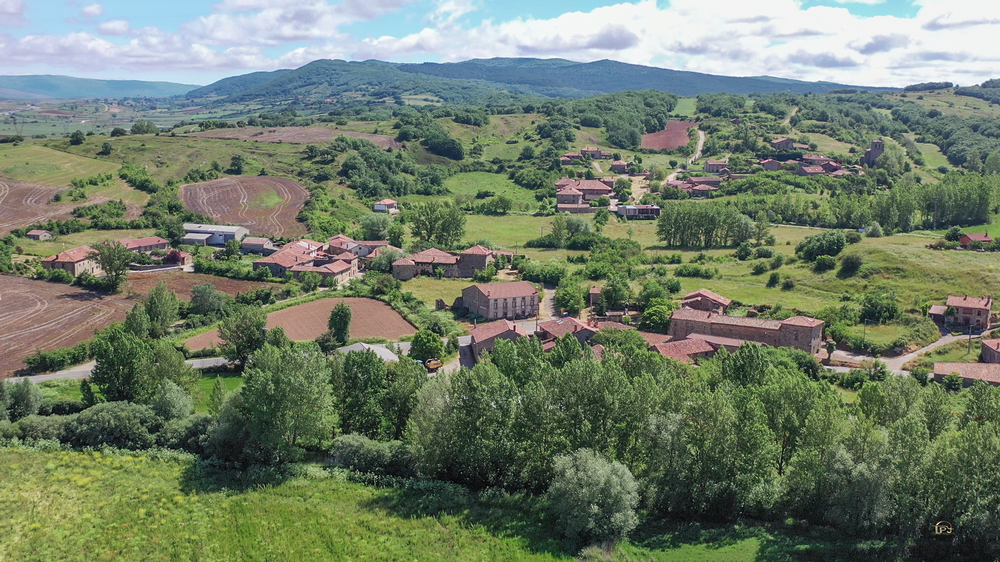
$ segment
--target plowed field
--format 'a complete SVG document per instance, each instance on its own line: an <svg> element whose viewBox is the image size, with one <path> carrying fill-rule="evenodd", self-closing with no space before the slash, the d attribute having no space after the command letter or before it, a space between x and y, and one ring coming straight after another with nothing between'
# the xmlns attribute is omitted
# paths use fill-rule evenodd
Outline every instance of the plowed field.
<svg viewBox="0 0 1000 562"><path fill-rule="evenodd" d="M699 125L693 122L673 121L669 121L665 130L657 133L647 134L642 136L641 148L653 149L657 150L666 149L674 149L687 144L690 140L687 131L690 128Z"/></svg>
<svg viewBox="0 0 1000 562"><path fill-rule="evenodd" d="M177 293L179 299L187 301L191 299L191 289L196 285L207 283L213 284L217 290L235 297L237 292L243 292L268 287L276 287L277 285L263 282L236 280L210 275L184 272L175 270L161 273L131 273L123 292L127 295L132 295L144 297L160 282L165 282L170 290Z"/></svg>
<svg viewBox="0 0 1000 562"><path fill-rule="evenodd" d="M295 341L313 340L327 331L327 324L331 311L339 302L346 302L352 311L352 320L350 330L350 338L361 338L382 337L393 341L404 335L414 334L417 330L389 305L373 299L359 298L326 298L288 308L269 314L267 324L268 328L282 327L289 338ZM192 351L220 345L218 330L213 330L190 339L185 342Z"/></svg>
<svg viewBox="0 0 1000 562"><path fill-rule="evenodd" d="M356 132L320 127L292 127L270 128L246 128L237 128L215 129L197 133L193 135L204 138L231 140L251 140L261 142L304 144L309 143L322 143L331 141L338 136L342 135L369 140L381 148L400 148L401 144L391 136Z"/></svg>
<svg viewBox="0 0 1000 562"><path fill-rule="evenodd" d="M125 312L132 307L132 302L119 296L104 296L64 284L0 275L0 378L24 367L23 359L38 350L46 351L70 346L93 337L95 329L104 328L113 322L124 320Z"/></svg>
<svg viewBox="0 0 1000 562"><path fill-rule="evenodd" d="M301 184L288 179L260 176L234 176L201 183L180 186L179 195L186 208L211 217L219 223L240 225L249 229L252 234L291 237L303 236L306 232L305 227L295 219L310 194Z"/></svg>
<svg viewBox="0 0 1000 562"><path fill-rule="evenodd" d="M27 227L32 224L49 220L54 218L63 219L71 218L70 211L79 204L47 204L56 193L65 189L39 185L0 178L0 236L6 235L12 229Z"/></svg>

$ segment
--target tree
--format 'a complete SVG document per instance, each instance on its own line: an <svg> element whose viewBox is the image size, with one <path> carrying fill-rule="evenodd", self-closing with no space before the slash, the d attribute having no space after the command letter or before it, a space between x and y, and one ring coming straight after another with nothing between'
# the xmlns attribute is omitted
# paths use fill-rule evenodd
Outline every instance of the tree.
<svg viewBox="0 0 1000 562"><path fill-rule="evenodd" d="M144 341L125 329L123 325L117 324L108 328L95 338L93 349L96 362L90 378L107 401L127 401L146 404L152 397L159 382L152 367L150 349Z"/></svg>
<svg viewBox="0 0 1000 562"><path fill-rule="evenodd" d="M993 151L988 156L985 161L983 173L987 175L997 174L1000 173L1000 153Z"/></svg>
<svg viewBox="0 0 1000 562"><path fill-rule="evenodd" d="M139 119L131 126L131 134L135 135L148 134L154 134L159 132L159 130L155 123L149 120Z"/></svg>
<svg viewBox="0 0 1000 562"><path fill-rule="evenodd" d="M167 421L187 417L193 413L193 399L181 387L167 379L162 379L150 403L151 408L158 416Z"/></svg>
<svg viewBox="0 0 1000 562"><path fill-rule="evenodd" d="M70 141L69 141L71 145L80 145L84 143L86 139L85 135L82 131L78 130L73 132L70 136Z"/></svg>
<svg viewBox="0 0 1000 562"><path fill-rule="evenodd" d="M298 279L302 286L302 290L307 293L310 293L318 289L322 281L320 274L312 271L308 271L299 275Z"/></svg>
<svg viewBox="0 0 1000 562"><path fill-rule="evenodd" d="M328 320L328 328L331 332L334 338L340 345L344 345L349 341L350 327L352 319L352 312L349 306L346 302L340 301L333 309Z"/></svg>
<svg viewBox="0 0 1000 562"><path fill-rule="evenodd" d="M871 322L880 324L894 320L899 317L901 313L896 292L893 287L885 285L881 285L873 287L861 295L860 301L861 311L861 319Z"/></svg>
<svg viewBox="0 0 1000 562"><path fill-rule="evenodd" d="M618 462L606 460L596 452L588 449L581 449L571 454L556 457L554 461L554 477L546 495L552 513L562 534L579 545L617 541L624 539L638 525L638 518L635 512L639 500L637 483L627 468Z"/></svg>
<svg viewBox="0 0 1000 562"><path fill-rule="evenodd" d="M390 215L383 213L372 213L363 217L360 222L361 235L363 240L388 240L389 236L389 228L392 222Z"/></svg>
<svg viewBox="0 0 1000 562"><path fill-rule="evenodd" d="M304 344L296 347L282 349L267 345L254 352L243 375L244 384L237 392L240 399L226 401L217 431L223 435L232 433L234 429L225 425L235 423L245 430L238 454L245 460L268 463L278 463L296 460L301 454L299 446L302 441L314 442L331 437L333 426L333 402L330 381L331 374L326 359L315 344Z"/></svg>
<svg viewBox="0 0 1000 562"><path fill-rule="evenodd" d="M129 133L124 128L118 127L114 127L110 134L112 138L125 136Z"/></svg>
<svg viewBox="0 0 1000 562"><path fill-rule="evenodd" d="M386 230L386 236L389 244L398 248L402 248L404 243L405 231L404 227L397 221L392 221Z"/></svg>
<svg viewBox="0 0 1000 562"><path fill-rule="evenodd" d="M627 178L617 178L614 183L613 192L620 203L626 203L630 200L631 196L632 181Z"/></svg>
<svg viewBox="0 0 1000 562"><path fill-rule="evenodd" d="M148 337L150 328L150 321L146 311L145 305L141 303L136 303L131 310L126 316L124 324L126 330L130 332L140 339Z"/></svg>
<svg viewBox="0 0 1000 562"><path fill-rule="evenodd" d="M600 208L595 212L593 220L595 227L596 232L602 232L604 227L608 224L610 216L609 211L605 208Z"/></svg>
<svg viewBox="0 0 1000 562"><path fill-rule="evenodd" d="M231 157L231 161L228 173L235 175L242 175L248 162L246 158L241 154L236 154Z"/></svg>
<svg viewBox="0 0 1000 562"><path fill-rule="evenodd" d="M213 384L212 391L209 398L208 407L209 414L216 415L221 411L229 392L223 380L220 376L217 376Z"/></svg>
<svg viewBox="0 0 1000 562"><path fill-rule="evenodd" d="M356 433L374 439L384 438L388 432L387 422L383 412L383 398L386 392L386 366L383 360L371 350L348 352L344 358L339 389L339 398L341 431L346 434Z"/></svg>
<svg viewBox="0 0 1000 562"><path fill-rule="evenodd" d="M97 154L103 156L107 156L111 154L113 150L113 146L108 142L103 142L100 150Z"/></svg>
<svg viewBox="0 0 1000 562"><path fill-rule="evenodd" d="M7 382L0 382L0 422L9 421L9 417L7 409L9 405L9 396Z"/></svg>
<svg viewBox="0 0 1000 562"><path fill-rule="evenodd" d="M434 358L440 359L444 353L444 345L439 335L429 330L421 330L412 338L409 356L414 359L422 362Z"/></svg>
<svg viewBox="0 0 1000 562"><path fill-rule="evenodd" d="M556 212L550 224L551 228L550 236L552 237L555 247L560 248L564 247L567 239L569 237L568 230L568 214Z"/></svg>
<svg viewBox="0 0 1000 562"><path fill-rule="evenodd" d="M9 419L12 421L17 421L25 417L37 414L42 402L42 396L39 387L33 382L26 378L16 383L11 385L8 392L8 405ZM0 381L0 385L10 384L5 381Z"/></svg>
<svg viewBox="0 0 1000 562"><path fill-rule="evenodd" d="M194 390L201 374L185 362L184 354L177 350L171 342L164 340L154 340L148 342L152 378L156 380L169 380L188 391Z"/></svg>
<svg viewBox="0 0 1000 562"><path fill-rule="evenodd" d="M961 227L956 225L949 228L946 232L944 236L944 240L955 242L959 242L963 234Z"/></svg>
<svg viewBox="0 0 1000 562"><path fill-rule="evenodd" d="M426 242L431 242L447 248L455 246L465 234L466 216L456 205L434 201L414 205L407 213L407 221L410 225L411 233L417 239Z"/></svg>
<svg viewBox="0 0 1000 562"><path fill-rule="evenodd" d="M766 242L770 234L771 223L768 218L766 211L760 211L757 215L754 224L754 239L757 246L763 246Z"/></svg>
<svg viewBox="0 0 1000 562"><path fill-rule="evenodd" d="M642 317L642 325L647 329L654 332L667 333L669 326L672 313L677 309L677 305L673 301L666 299L654 299L654 305L644 310Z"/></svg>
<svg viewBox="0 0 1000 562"><path fill-rule="evenodd" d="M243 305L237 307L220 323L219 332L223 345L222 350L225 356L232 362L244 366L250 355L265 345L267 317L263 310L257 306Z"/></svg>
<svg viewBox="0 0 1000 562"><path fill-rule="evenodd" d="M518 160L522 161L533 160L536 156L534 145L527 144L522 147Z"/></svg>
<svg viewBox="0 0 1000 562"><path fill-rule="evenodd" d="M108 241L98 246L88 257L96 262L105 273L105 286L109 292L117 293L127 278L129 267L134 258L133 252L119 242L115 241Z"/></svg>
<svg viewBox="0 0 1000 562"><path fill-rule="evenodd" d="M180 306L176 293L170 291L166 283L161 281L150 292L145 303L145 307L150 323L150 336L154 338L161 338L166 334L172 324L177 320Z"/></svg>
<svg viewBox="0 0 1000 562"><path fill-rule="evenodd" d="M191 307L191 313L199 315L209 314L221 311L225 303L225 294L217 290L214 284L210 283L202 283L192 287L192 295L190 303Z"/></svg>

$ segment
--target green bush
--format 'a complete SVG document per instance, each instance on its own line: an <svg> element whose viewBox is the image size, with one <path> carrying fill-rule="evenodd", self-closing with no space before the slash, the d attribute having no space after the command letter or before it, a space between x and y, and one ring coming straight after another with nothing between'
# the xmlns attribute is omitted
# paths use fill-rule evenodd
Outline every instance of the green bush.
<svg viewBox="0 0 1000 562"><path fill-rule="evenodd" d="M693 264L684 264L677 267L674 271L674 275L678 277L690 277L706 279L711 279L717 276L719 272L719 268L714 268Z"/></svg>
<svg viewBox="0 0 1000 562"><path fill-rule="evenodd" d="M836 256L843 250L846 245L846 239L843 231L828 231L809 236L804 239L796 245L796 253L803 259L807 261L814 261L819 255Z"/></svg>
<svg viewBox="0 0 1000 562"><path fill-rule="evenodd" d="M400 477L415 477L417 473L414 460L406 444L400 441L378 442L358 434L350 434L337 437L334 441L330 454L338 463L357 472Z"/></svg>
<svg viewBox="0 0 1000 562"><path fill-rule="evenodd" d="M57 371L91 360L94 356L91 347L91 343L89 341L79 343L71 348L67 348L51 351L41 351L24 359L30 373L37 373Z"/></svg>
<svg viewBox="0 0 1000 562"><path fill-rule="evenodd" d="M154 436L162 426L162 421L149 407L125 402L111 402L96 405L79 414L71 423L67 424L64 440L76 448L110 446L124 449L137 450L152 447L155 443Z"/></svg>
<svg viewBox="0 0 1000 562"><path fill-rule="evenodd" d="M858 254L849 254L841 257L841 263L840 274L847 277L855 275L859 271L863 264L863 258Z"/></svg>
<svg viewBox="0 0 1000 562"><path fill-rule="evenodd" d="M754 257L758 259L768 259L772 258L775 254L773 248L765 247L762 246L755 249L754 252Z"/></svg>
<svg viewBox="0 0 1000 562"><path fill-rule="evenodd" d="M75 419L75 416L64 416L58 415L46 416L30 415L18 421L15 425L22 440L27 441L50 440L61 440L63 436L66 426Z"/></svg>
<svg viewBox="0 0 1000 562"><path fill-rule="evenodd" d="M862 238L861 234L856 231L849 231L844 234L847 244L855 244L861 242Z"/></svg>
<svg viewBox="0 0 1000 562"><path fill-rule="evenodd" d="M633 476L625 466L615 461L609 462L595 452L588 449L581 449L569 455L562 455L554 459L554 477L546 495L552 514L557 522L557 527L564 536L579 545L593 544L624 539L639 524L635 509L638 503L638 486Z"/></svg>
<svg viewBox="0 0 1000 562"><path fill-rule="evenodd" d="M815 272L820 273L834 269L836 266L836 258L828 255L821 255L816 258L813 269Z"/></svg>
<svg viewBox="0 0 1000 562"><path fill-rule="evenodd" d="M780 284L781 278L780 274L776 272L772 272L772 273L769 277L768 281L766 285L767 288L772 288L776 287Z"/></svg>
<svg viewBox="0 0 1000 562"><path fill-rule="evenodd" d="M187 417L171 420L166 423L156 436L156 441L159 446L186 451L200 456L204 453L208 437L208 430L213 420L211 416L204 414L195 414Z"/></svg>
<svg viewBox="0 0 1000 562"><path fill-rule="evenodd" d="M7 389L8 403L8 413L10 421L15 422L22 418L37 414L42 403L42 397L41 392L37 385L25 378ZM0 384L8 384L1 381Z"/></svg>
<svg viewBox="0 0 1000 562"><path fill-rule="evenodd" d="M763 262L757 262L753 264L752 273L754 275L761 275L770 270L767 264Z"/></svg>
<svg viewBox="0 0 1000 562"><path fill-rule="evenodd" d="M789 291L794 290L795 286L795 281L791 278L787 278L782 281L781 286L781 290L785 291Z"/></svg>
<svg viewBox="0 0 1000 562"><path fill-rule="evenodd" d="M189 416L193 413L193 400L181 387L169 380L163 379L158 387L150 405L153 412L165 421L180 419Z"/></svg>

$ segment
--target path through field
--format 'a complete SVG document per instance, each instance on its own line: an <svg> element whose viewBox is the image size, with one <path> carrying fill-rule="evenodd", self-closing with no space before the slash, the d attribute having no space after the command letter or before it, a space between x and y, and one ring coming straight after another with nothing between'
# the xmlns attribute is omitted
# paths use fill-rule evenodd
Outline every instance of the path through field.
<svg viewBox="0 0 1000 562"><path fill-rule="evenodd" d="M233 176L206 182L181 186L179 196L187 209L209 216L219 223L240 225L249 229L252 234L290 237L303 236L306 232L305 226L298 222L297 217L310 193L300 184L290 179L262 176Z"/></svg>

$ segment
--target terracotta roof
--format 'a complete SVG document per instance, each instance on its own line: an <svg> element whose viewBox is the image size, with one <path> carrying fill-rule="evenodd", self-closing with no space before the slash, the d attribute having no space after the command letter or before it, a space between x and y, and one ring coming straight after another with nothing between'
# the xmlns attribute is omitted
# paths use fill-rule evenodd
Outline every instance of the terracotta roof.
<svg viewBox="0 0 1000 562"><path fill-rule="evenodd" d="M482 342L496 337L507 332L511 331L515 332L518 336L527 337L527 333L519 326L515 323L505 319L501 319L490 323L478 325L470 330L473 343Z"/></svg>
<svg viewBox="0 0 1000 562"><path fill-rule="evenodd" d="M745 343L745 340L720 336L693 333L688 336L688 339L697 339L705 341L711 345L716 349L720 347L725 347L730 350L735 350Z"/></svg>
<svg viewBox="0 0 1000 562"><path fill-rule="evenodd" d="M557 191L557 195L582 195L582 192L572 187L567 186Z"/></svg>
<svg viewBox="0 0 1000 562"><path fill-rule="evenodd" d="M307 254L293 250L282 250L271 255L254 261L254 265L261 265L274 264L287 269L299 265L311 265L315 262L315 258Z"/></svg>
<svg viewBox="0 0 1000 562"><path fill-rule="evenodd" d="M706 311L697 310L687 307L683 307L671 313L671 319L684 320L710 321L713 316L717 316L716 314Z"/></svg>
<svg viewBox="0 0 1000 562"><path fill-rule="evenodd" d="M244 244L258 244L263 245L271 242L270 238L262 237L244 237L241 242Z"/></svg>
<svg viewBox="0 0 1000 562"><path fill-rule="evenodd" d="M619 322L609 321L598 322L598 329L606 329L629 330L636 329L633 327Z"/></svg>
<svg viewBox="0 0 1000 562"><path fill-rule="evenodd" d="M27 232L27 235L40 235L45 233L49 233L49 231L41 229L34 229Z"/></svg>
<svg viewBox="0 0 1000 562"><path fill-rule="evenodd" d="M602 288L598 286L592 286L589 291L590 294L600 294L602 290Z"/></svg>
<svg viewBox="0 0 1000 562"><path fill-rule="evenodd" d="M397 204L397 201L390 199L383 199L374 204L379 205L388 205Z"/></svg>
<svg viewBox="0 0 1000 562"><path fill-rule="evenodd" d="M353 266L350 262L339 260L332 262L320 267L321 269L325 269L335 274L339 274L351 270Z"/></svg>
<svg viewBox="0 0 1000 562"><path fill-rule="evenodd" d="M328 239L328 245L334 247L345 247L346 245L356 243L354 240L342 234L340 234L335 236Z"/></svg>
<svg viewBox="0 0 1000 562"><path fill-rule="evenodd" d="M988 243L992 241L992 238L987 234L963 234L963 238L967 237L972 241L978 241Z"/></svg>
<svg viewBox="0 0 1000 562"><path fill-rule="evenodd" d="M581 152L585 151L589 152L594 151L598 151L599 149L594 147L588 146L582 149L581 148Z"/></svg>
<svg viewBox="0 0 1000 562"><path fill-rule="evenodd" d="M949 295L945 306L960 308L962 307L967 308L992 309L992 296L976 297Z"/></svg>
<svg viewBox="0 0 1000 562"><path fill-rule="evenodd" d="M459 259L458 256L443 251L436 248L429 248L429 249L413 254L409 258L416 263L435 263L449 265L457 263Z"/></svg>
<svg viewBox="0 0 1000 562"><path fill-rule="evenodd" d="M555 182L556 187L560 187L576 183L576 180L567 177L563 177Z"/></svg>
<svg viewBox="0 0 1000 562"><path fill-rule="evenodd" d="M462 254L471 255L492 255L493 251L481 245L477 244L461 252Z"/></svg>
<svg viewBox="0 0 1000 562"><path fill-rule="evenodd" d="M1000 384L1000 364L992 363L934 363L934 375L945 376L955 372L960 377L964 379L982 380L992 384Z"/></svg>
<svg viewBox="0 0 1000 562"><path fill-rule="evenodd" d="M821 166L805 166L800 169L805 173L810 174L821 174L826 172Z"/></svg>
<svg viewBox="0 0 1000 562"><path fill-rule="evenodd" d="M392 263L392 266L413 266L416 264L413 260L406 258L398 259Z"/></svg>
<svg viewBox="0 0 1000 562"><path fill-rule="evenodd" d="M589 329L594 333L598 330L572 317L566 317L538 323L538 331L543 331L554 337L559 338L567 334Z"/></svg>
<svg viewBox="0 0 1000 562"><path fill-rule="evenodd" d="M790 140L786 138L780 138L772 141L771 140L771 144L777 144L786 141Z"/></svg>
<svg viewBox="0 0 1000 562"><path fill-rule="evenodd" d="M722 315L714 314L711 320L712 324L717 324L752 327L771 330L779 330L782 322L780 321L762 318L756 318Z"/></svg>
<svg viewBox="0 0 1000 562"><path fill-rule="evenodd" d="M157 236L154 236L137 239L124 238L117 241L131 250L146 246L164 244L168 244L167 240Z"/></svg>
<svg viewBox="0 0 1000 562"><path fill-rule="evenodd" d="M947 310L947 306L943 305L931 305L928 311L928 315L944 315Z"/></svg>
<svg viewBox="0 0 1000 562"><path fill-rule="evenodd" d="M557 210L559 211L568 210L566 211L575 210L583 210L591 208L589 204L584 203L578 204L561 203L557 205Z"/></svg>
<svg viewBox="0 0 1000 562"><path fill-rule="evenodd" d="M703 288L684 296L683 300L687 300L701 297L706 298L714 302L727 306L731 305L731 300L709 290Z"/></svg>
<svg viewBox="0 0 1000 562"><path fill-rule="evenodd" d="M701 339L683 339L685 340L671 341L652 346L656 352L666 357L671 358L684 363L691 363L691 355L706 353L712 353L717 349L706 341Z"/></svg>
<svg viewBox="0 0 1000 562"><path fill-rule="evenodd" d="M816 327L822 325L824 321L813 318L802 316L795 316L782 321L781 324L787 325L809 327Z"/></svg>
<svg viewBox="0 0 1000 562"><path fill-rule="evenodd" d="M514 282L501 282L473 285L477 290L490 298L505 298L526 296L539 294L536 288L527 281L518 281Z"/></svg>
<svg viewBox="0 0 1000 562"><path fill-rule="evenodd" d="M726 161L722 160L706 160L705 164L708 165L726 165L727 163Z"/></svg>
<svg viewBox="0 0 1000 562"><path fill-rule="evenodd" d="M982 339L982 345L991 349L995 351L1000 351L1000 339Z"/></svg>
<svg viewBox="0 0 1000 562"><path fill-rule="evenodd" d="M41 262L64 263L77 263L89 259L88 255L96 250L89 246L83 246L66 250L54 255L44 258Z"/></svg>
<svg viewBox="0 0 1000 562"><path fill-rule="evenodd" d="M768 158L769 159L760 160L759 163L762 164L773 162L777 162L776 160Z"/></svg>
<svg viewBox="0 0 1000 562"><path fill-rule="evenodd" d="M673 338L665 334L656 333L643 331L639 331L639 333L643 338L647 344L651 346L669 341Z"/></svg>
<svg viewBox="0 0 1000 562"><path fill-rule="evenodd" d="M581 158L582 154L581 153L573 152L568 152L570 153L566 153L562 156L569 158Z"/></svg>
<svg viewBox="0 0 1000 562"><path fill-rule="evenodd" d="M386 245L384 246L376 247L370 253L369 257L375 257L379 255L384 252L391 251L402 252L402 249L396 247L391 245Z"/></svg>
<svg viewBox="0 0 1000 562"><path fill-rule="evenodd" d="M603 357L603 353L606 347L601 344L598 344L591 347L591 349L593 352L596 360L600 361Z"/></svg>

